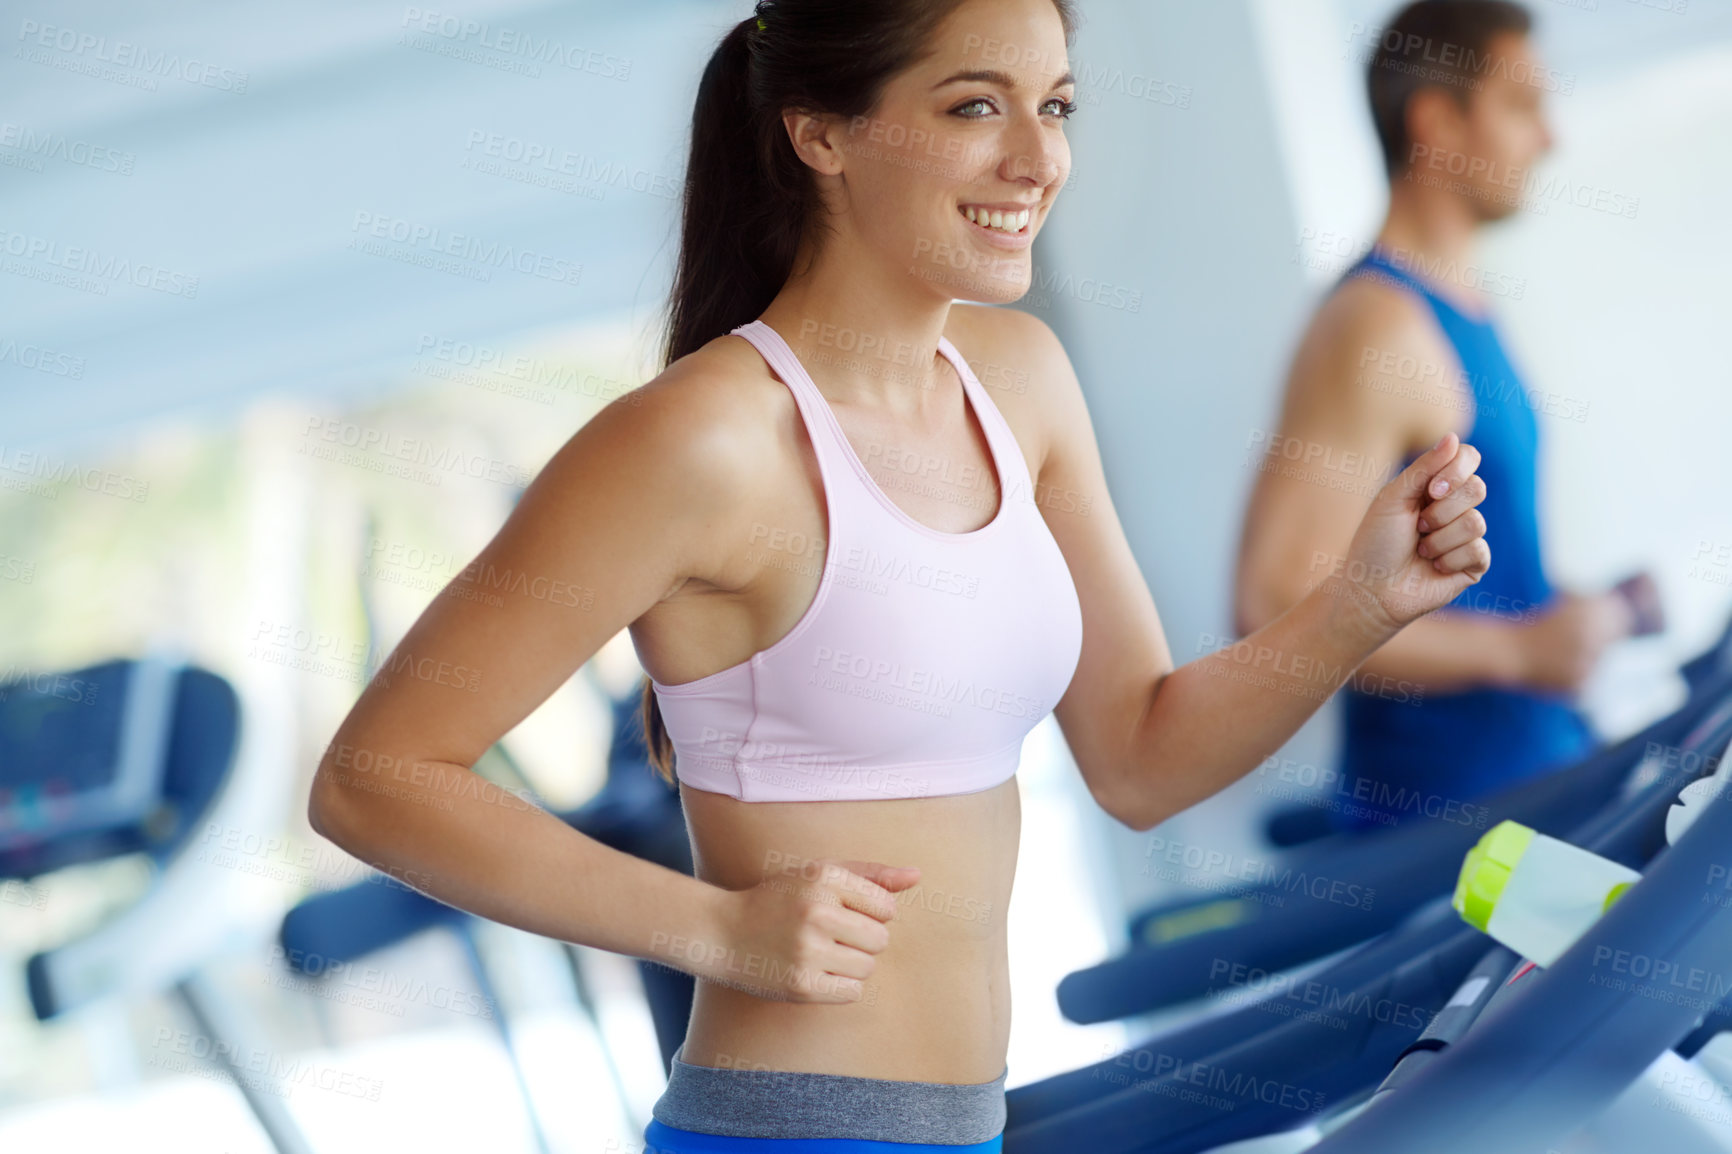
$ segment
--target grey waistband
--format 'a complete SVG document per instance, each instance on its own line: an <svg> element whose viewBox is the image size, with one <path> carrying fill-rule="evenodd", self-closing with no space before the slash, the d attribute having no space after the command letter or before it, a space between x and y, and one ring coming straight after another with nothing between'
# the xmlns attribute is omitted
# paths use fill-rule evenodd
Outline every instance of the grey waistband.
<svg viewBox="0 0 1732 1154"><path fill-rule="evenodd" d="M738 1137L785 1138L850 1138L894 1142L963 1145L985 1141L1001 1133L1007 1120L1004 1087L1009 1068L991 1083L959 1084L901 1081L816 1073L708 1067L683 1062L683 1044L674 1056L666 1091L652 1106L653 1116L665 1125L705 1133Z"/></svg>

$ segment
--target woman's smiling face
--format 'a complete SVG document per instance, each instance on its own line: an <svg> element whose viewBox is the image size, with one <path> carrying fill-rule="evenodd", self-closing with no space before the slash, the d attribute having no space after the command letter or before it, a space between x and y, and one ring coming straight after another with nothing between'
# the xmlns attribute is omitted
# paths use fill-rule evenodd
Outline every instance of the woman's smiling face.
<svg viewBox="0 0 1732 1154"><path fill-rule="evenodd" d="M1063 126L1075 107L1062 21L1052 0L966 0L940 24L923 58L888 81L872 114L831 124L825 193L832 213L846 216L847 222L830 221L872 256L932 286L943 297L1004 304L1024 296L1031 284L1031 245L1070 169L1070 153Z"/></svg>

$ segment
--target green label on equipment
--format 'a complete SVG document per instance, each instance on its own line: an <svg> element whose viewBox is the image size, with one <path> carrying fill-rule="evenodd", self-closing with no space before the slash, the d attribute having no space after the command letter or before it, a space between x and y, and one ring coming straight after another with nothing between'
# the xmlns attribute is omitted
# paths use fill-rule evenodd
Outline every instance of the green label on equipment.
<svg viewBox="0 0 1732 1154"><path fill-rule="evenodd" d="M1233 926L1249 920L1251 903L1238 899L1226 899L1152 919L1145 929L1145 939L1149 944L1161 945L1200 933Z"/></svg>

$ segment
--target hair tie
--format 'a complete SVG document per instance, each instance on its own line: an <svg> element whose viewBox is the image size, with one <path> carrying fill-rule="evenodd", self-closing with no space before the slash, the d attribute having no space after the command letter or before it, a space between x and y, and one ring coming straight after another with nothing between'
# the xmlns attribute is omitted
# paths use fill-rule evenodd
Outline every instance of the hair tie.
<svg viewBox="0 0 1732 1154"><path fill-rule="evenodd" d="M759 31L764 31L766 28L766 24L763 18L759 17L756 21L756 26Z"/></svg>

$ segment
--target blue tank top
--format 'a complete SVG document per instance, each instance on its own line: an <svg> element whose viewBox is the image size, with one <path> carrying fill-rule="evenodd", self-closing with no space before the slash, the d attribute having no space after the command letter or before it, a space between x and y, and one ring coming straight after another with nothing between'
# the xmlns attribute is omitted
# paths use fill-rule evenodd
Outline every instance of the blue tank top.
<svg viewBox="0 0 1732 1154"><path fill-rule="evenodd" d="M1327 809L1336 828L1385 827L1399 821L1429 818L1475 826L1484 820L1478 801L1504 788L1574 763L1598 745L1598 736L1565 694L1488 687L1446 694L1426 692L1415 683L1383 680L1360 670L1342 691L1343 729L1334 799ZM1376 275L1423 297L1454 349L1475 404L1474 421L1464 440L1479 450L1487 495L1480 505L1493 558L1487 573L1432 616L1469 615L1513 622L1532 622L1555 596L1542 564L1536 509L1538 427L1528 396L1490 321L1465 315L1376 247L1341 278ZM1418 454L1410 452L1389 476L1408 466Z"/></svg>

